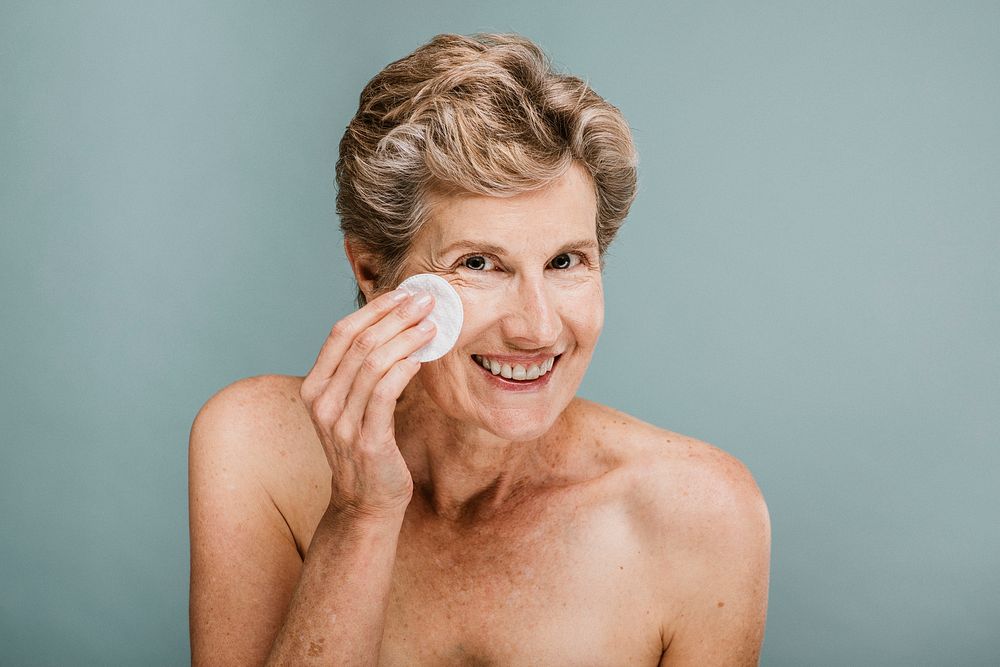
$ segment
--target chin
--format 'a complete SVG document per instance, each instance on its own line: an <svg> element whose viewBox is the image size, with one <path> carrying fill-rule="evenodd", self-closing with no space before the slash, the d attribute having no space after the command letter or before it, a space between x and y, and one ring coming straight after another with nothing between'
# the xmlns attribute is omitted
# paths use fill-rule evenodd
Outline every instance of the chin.
<svg viewBox="0 0 1000 667"><path fill-rule="evenodd" d="M487 385L487 391L456 391L454 387L470 387L482 382L482 378L474 376L470 378L457 374L437 375L429 374L425 378L418 374L422 390L444 415L467 426L477 428L505 441L520 442L536 440L549 433L574 396L563 387L556 391L526 392L505 393ZM563 382L568 382L567 378L558 378Z"/></svg>
<svg viewBox="0 0 1000 667"><path fill-rule="evenodd" d="M479 421L480 427L503 440L519 442L536 440L549 433L559 414L547 412L540 414L536 411L509 410L497 412L483 416Z"/></svg>

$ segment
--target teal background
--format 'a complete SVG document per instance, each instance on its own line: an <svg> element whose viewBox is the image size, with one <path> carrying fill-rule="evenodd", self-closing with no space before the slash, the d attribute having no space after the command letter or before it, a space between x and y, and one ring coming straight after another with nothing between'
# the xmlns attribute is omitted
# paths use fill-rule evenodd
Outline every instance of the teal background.
<svg viewBox="0 0 1000 667"><path fill-rule="evenodd" d="M439 32L518 31L536 40L561 67L585 78L630 119L641 156L639 198L608 259L606 329L580 394L729 450L749 466L768 500L773 522L772 583L764 665L988 665L1000 661L1000 452L1000 121L1000 5L994 2L541 3L511 0L502 3L8 2L0 4L0 408L2 415L0 482L0 665L177 665L189 662L186 449L190 422L208 396L241 376L307 373L329 326L351 310L353 291L337 231L333 182L337 143L369 77Z"/></svg>

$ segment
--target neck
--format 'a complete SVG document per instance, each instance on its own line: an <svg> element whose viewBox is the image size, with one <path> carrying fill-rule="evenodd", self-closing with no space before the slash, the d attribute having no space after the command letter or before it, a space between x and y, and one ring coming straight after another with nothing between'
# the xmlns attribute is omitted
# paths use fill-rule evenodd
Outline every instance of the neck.
<svg viewBox="0 0 1000 667"><path fill-rule="evenodd" d="M413 477L415 500L423 500L437 516L454 521L483 519L500 513L519 499L553 478L560 452L559 439L549 436L560 432L559 422L540 438L524 441L505 440L484 429L445 415L423 389L416 377L399 398L395 414L395 439Z"/></svg>

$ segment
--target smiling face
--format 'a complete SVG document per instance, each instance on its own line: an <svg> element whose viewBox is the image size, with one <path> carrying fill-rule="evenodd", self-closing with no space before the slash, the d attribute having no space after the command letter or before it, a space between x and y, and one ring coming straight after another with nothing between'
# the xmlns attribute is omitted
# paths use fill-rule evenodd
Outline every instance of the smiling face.
<svg viewBox="0 0 1000 667"><path fill-rule="evenodd" d="M588 366L603 325L604 302L595 225L596 213L595 189L588 173L578 163L545 189L504 198L475 195L449 196L435 204L434 213L414 239L401 278L417 273L433 273L447 280L458 292L464 305L464 325L454 349L438 360L424 364L415 380L443 413L460 422L486 430L505 440L521 441L536 438L547 432L574 396Z"/></svg>

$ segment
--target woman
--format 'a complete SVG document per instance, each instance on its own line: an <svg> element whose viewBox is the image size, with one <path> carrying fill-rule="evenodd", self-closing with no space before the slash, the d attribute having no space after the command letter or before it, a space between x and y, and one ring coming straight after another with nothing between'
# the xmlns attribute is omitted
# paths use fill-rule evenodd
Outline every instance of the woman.
<svg viewBox="0 0 1000 667"><path fill-rule="evenodd" d="M190 448L191 576L191 642L195 665L312 664L756 665L765 624L770 522L760 493L744 466L718 449L575 396L603 325L602 259L635 195L635 154L627 124L618 111L576 78L554 73L536 45L515 35L442 35L387 67L368 84L340 147L338 206L348 257L358 284L359 310L336 323L306 377L263 376L239 381L210 398L192 425ZM458 342L442 359L421 364L409 356L433 338L432 298L393 289L404 277L428 272L446 279L462 297L465 319Z"/></svg>

